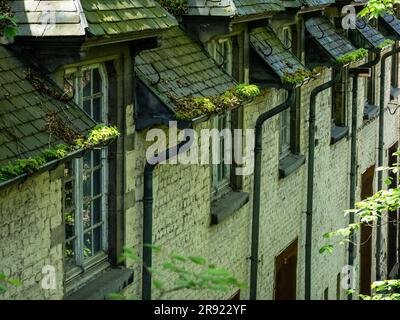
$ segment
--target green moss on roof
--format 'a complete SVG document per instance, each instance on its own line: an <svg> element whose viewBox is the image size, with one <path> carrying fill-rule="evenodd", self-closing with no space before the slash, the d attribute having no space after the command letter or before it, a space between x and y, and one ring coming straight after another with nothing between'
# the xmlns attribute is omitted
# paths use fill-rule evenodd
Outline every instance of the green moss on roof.
<svg viewBox="0 0 400 320"><path fill-rule="evenodd" d="M261 94L260 89L255 85L241 84L229 89L219 96L209 97L198 97L194 98L190 97L186 97L174 100L177 109L176 118L182 120L190 120L203 115L209 115L221 113L227 110L236 108L248 99L255 97Z"/></svg>
<svg viewBox="0 0 400 320"><path fill-rule="evenodd" d="M353 62L358 61L368 56L368 52L366 49L362 48L356 50L345 54L337 58L337 61L341 63L345 64Z"/></svg>

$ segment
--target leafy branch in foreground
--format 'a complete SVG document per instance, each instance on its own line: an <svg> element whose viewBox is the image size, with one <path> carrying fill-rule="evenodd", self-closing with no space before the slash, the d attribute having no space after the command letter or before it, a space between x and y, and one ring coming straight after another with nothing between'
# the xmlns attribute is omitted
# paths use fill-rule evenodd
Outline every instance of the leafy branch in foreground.
<svg viewBox="0 0 400 320"><path fill-rule="evenodd" d="M171 293L183 290L200 290L227 291L233 287L244 288L245 284L238 282L229 272L224 269L215 267L214 265L208 263L205 258L198 256L185 256L174 253L170 253L167 260L157 267L149 267L145 266L145 268L152 276L152 284L157 293L156 300L161 300L167 295ZM134 248L125 248L121 261L128 260L143 266L143 262ZM113 294L108 298L115 299L135 299L135 297L127 297L121 294ZM159 254L164 251L159 247L152 245L147 245L154 253Z"/></svg>
<svg viewBox="0 0 400 320"><path fill-rule="evenodd" d="M8 287L7 287L8 285L15 286L19 286L23 283L19 280L14 278L8 278L2 273L0 273L0 293L7 291Z"/></svg>

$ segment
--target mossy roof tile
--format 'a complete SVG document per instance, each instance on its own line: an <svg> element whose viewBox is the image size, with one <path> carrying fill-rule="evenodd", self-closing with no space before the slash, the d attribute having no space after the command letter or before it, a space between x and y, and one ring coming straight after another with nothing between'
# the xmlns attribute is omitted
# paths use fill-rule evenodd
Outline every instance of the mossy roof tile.
<svg viewBox="0 0 400 320"><path fill-rule="evenodd" d="M344 55L352 52L357 49L346 39L337 33L334 27L327 18L323 17L314 17L308 19L305 24L307 30L324 51L334 59L337 59Z"/></svg>
<svg viewBox="0 0 400 320"><path fill-rule="evenodd" d="M171 95L178 99L187 96L196 96L219 95L223 93L226 89L233 87L236 83L230 76L217 66L200 45L193 40L182 30L178 26L167 31L163 35L162 47L156 49L144 51L140 53L136 60L136 71L139 78L169 107L174 108L174 104ZM213 87L216 80L220 85L217 89ZM160 75L160 80L157 84L153 84L159 79ZM164 59L166 55L169 59ZM182 51L181 48L187 48Z"/></svg>
<svg viewBox="0 0 400 320"><path fill-rule="evenodd" d="M0 165L5 164L13 160L35 156L41 153L43 149L48 148L49 144L54 145L65 142L60 138L54 137L45 131L46 117L49 112L57 112L64 121L75 128L78 132L87 133L96 123L76 105L59 101L54 98L42 93L38 92L25 77L24 73L30 66L24 63L5 47L0 44L0 57L3 57L3 66L5 66L12 78L0 77L0 107L0 130L1 134L0 153ZM48 85L53 86L55 90L59 89L49 82ZM10 61L10 65L7 65L7 61Z"/></svg>
<svg viewBox="0 0 400 320"><path fill-rule="evenodd" d="M140 33L144 31L166 29L178 24L175 18L164 9L154 0L48 0L44 1L40 0L14 0L10 1L11 9L19 22L20 28L20 35L25 36L43 37L50 36L83 36L87 35L86 29L91 36L101 37L107 35L117 35L130 33L140 37Z"/></svg>

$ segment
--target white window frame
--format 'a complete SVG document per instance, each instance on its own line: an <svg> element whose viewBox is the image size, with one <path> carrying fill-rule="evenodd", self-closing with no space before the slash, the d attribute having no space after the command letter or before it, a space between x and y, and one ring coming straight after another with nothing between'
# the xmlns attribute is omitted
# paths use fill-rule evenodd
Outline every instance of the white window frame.
<svg viewBox="0 0 400 320"><path fill-rule="evenodd" d="M224 138L220 136L219 139L219 164L212 164L211 168L212 174L212 194L213 198L217 198L221 196L231 190L231 174L232 164L224 164L225 152L225 143ZM226 111L226 112L220 115L216 115L212 120L213 128L218 130L219 134L223 129L228 129L232 130L232 116L230 111ZM224 117L226 125L222 125L221 122ZM219 173L221 172L225 173L220 178ZM233 155L231 155L231 160L233 159ZM212 157L212 151L211 154L211 159Z"/></svg>
<svg viewBox="0 0 400 320"><path fill-rule="evenodd" d="M72 160L73 166L74 187L75 235L77 238L75 245L75 267L66 271L66 280L68 281L96 265L107 260L108 256L107 252L108 248L108 163L108 151L106 147L100 148L101 165L102 169L101 176L101 222L91 226L86 229L94 229L101 224L102 225L101 238L101 247L100 251L89 258L84 258L84 234L83 211L83 177L84 173L83 162L83 157L81 158ZM85 71L98 69L102 82L101 94L96 94L89 97L92 98L97 98L102 96L102 108L101 112L102 124L107 124L108 114L108 78L103 64L93 64L80 67L72 68L65 71L65 75L76 74L74 78L74 88L77 88L75 95L75 102L83 109L83 104L84 100L83 93L83 88L81 79ZM93 179L92 181L91 190L93 190Z"/></svg>

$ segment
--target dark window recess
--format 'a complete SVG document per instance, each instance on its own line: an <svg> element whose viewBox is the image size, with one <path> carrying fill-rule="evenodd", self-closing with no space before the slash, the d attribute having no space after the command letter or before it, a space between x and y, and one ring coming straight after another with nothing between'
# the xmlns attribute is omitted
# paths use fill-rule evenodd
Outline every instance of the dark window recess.
<svg viewBox="0 0 400 320"><path fill-rule="evenodd" d="M100 275L83 287L71 295L66 297L65 300L106 300L110 294L119 292L133 282L133 271L129 269L120 268L118 269L111 269L105 272Z"/></svg>
<svg viewBox="0 0 400 320"><path fill-rule="evenodd" d="M300 167L305 163L305 156L300 154L290 154L280 160L279 165L279 177L282 178L286 177L292 173Z"/></svg>
<svg viewBox="0 0 400 320"><path fill-rule="evenodd" d="M138 78L136 77L135 81L136 83L136 93L135 120L136 130L142 130L156 124L168 124L169 120L174 118L174 111L171 109L155 95L147 85Z"/></svg>
<svg viewBox="0 0 400 320"><path fill-rule="evenodd" d="M340 291L341 293L341 273L339 273L337 274L336 287L336 300L340 300L341 296Z"/></svg>
<svg viewBox="0 0 400 320"><path fill-rule="evenodd" d="M214 225L219 223L235 213L249 201L249 193L241 192L231 191L221 198L212 202L211 207L211 224Z"/></svg>

